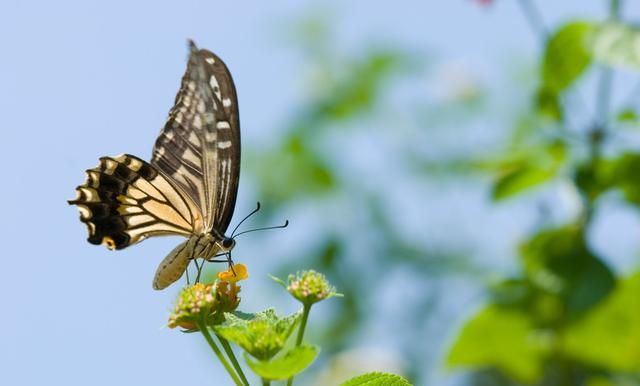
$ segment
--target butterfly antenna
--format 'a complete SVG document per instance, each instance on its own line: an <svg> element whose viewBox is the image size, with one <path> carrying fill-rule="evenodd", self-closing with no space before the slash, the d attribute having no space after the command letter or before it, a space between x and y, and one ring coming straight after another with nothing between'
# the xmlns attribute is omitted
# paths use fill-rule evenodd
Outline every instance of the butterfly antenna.
<svg viewBox="0 0 640 386"><path fill-rule="evenodd" d="M231 238L233 238L235 233L240 226L245 221L260 210L261 207L260 202L257 202L257 207L237 224L233 231L231 235Z"/></svg>
<svg viewBox="0 0 640 386"><path fill-rule="evenodd" d="M236 237L240 235L257 231L267 230L276 229L285 228L289 225L289 221L287 219L283 225L267 227L253 229L241 232L234 236Z"/></svg>

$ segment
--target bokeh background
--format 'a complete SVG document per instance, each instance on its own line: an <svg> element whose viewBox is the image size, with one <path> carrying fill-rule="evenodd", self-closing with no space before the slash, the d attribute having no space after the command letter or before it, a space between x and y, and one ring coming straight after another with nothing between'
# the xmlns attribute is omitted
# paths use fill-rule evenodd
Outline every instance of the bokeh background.
<svg viewBox="0 0 640 386"><path fill-rule="evenodd" d="M639 273L640 206L639 61L633 48L640 35L631 25L640 18L640 3L629 1L404 1L398 2L190 1L88 2L3 0L0 6L0 100L3 174L0 197L3 204L0 342L0 385L125 385L226 384L228 380L202 340L164 327L179 286L157 293L150 288L156 265L179 240L159 237L117 253L85 243L85 228L66 202L100 156L127 152L147 159L175 95L186 61L188 37L224 58L234 76L239 97L243 142L243 166L235 222L261 201L265 209L252 223L271 225L290 219L289 229L241 236L234 257L249 265L251 279L243 285L242 309L250 313L273 305L281 313L295 312L297 305L268 277L310 268L323 271L346 297L319 304L312 312L307 338L323 347L321 358L298 381L310 385L331 385L370 369L401 373L418 385L640 385L640 278Z"/></svg>

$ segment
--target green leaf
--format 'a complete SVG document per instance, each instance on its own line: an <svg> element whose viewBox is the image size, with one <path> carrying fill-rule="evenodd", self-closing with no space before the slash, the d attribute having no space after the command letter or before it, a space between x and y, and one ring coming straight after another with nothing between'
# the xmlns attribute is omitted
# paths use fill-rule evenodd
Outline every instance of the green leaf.
<svg viewBox="0 0 640 386"><path fill-rule="evenodd" d="M267 201L275 203L282 203L296 197L328 193L336 186L337 180L331 167L320 153L314 149L311 143L318 140L311 136L304 136L298 133L291 133L278 147L266 153L261 151L249 153L253 155L248 161L262 190L261 195L267 197ZM278 165L277 169L268 165Z"/></svg>
<svg viewBox="0 0 640 386"><path fill-rule="evenodd" d="M347 64L348 76L337 81L324 100L317 104L318 108L314 113L321 117L339 120L349 118L372 107L380 95L386 80L393 74L398 71L406 59L403 53L391 51L378 51L374 50L354 63Z"/></svg>
<svg viewBox="0 0 640 386"><path fill-rule="evenodd" d="M398 375L378 372L372 372L355 377L341 384L340 386L413 386L407 381Z"/></svg>
<svg viewBox="0 0 640 386"><path fill-rule="evenodd" d="M587 310L603 299L613 288L615 284L615 277L609 268L596 256L591 252L586 243L583 228L574 224L558 228L543 230L521 246L521 252L527 275L537 287L560 298L568 313L576 315Z"/></svg>
<svg viewBox="0 0 640 386"><path fill-rule="evenodd" d="M534 326L528 315L524 311L491 305L481 311L474 317L466 323L449 353L447 360L449 366L495 367L519 382L531 383L541 379L543 368L543 356L545 352L544 341L536 336Z"/></svg>
<svg viewBox="0 0 640 386"><path fill-rule="evenodd" d="M267 360L271 358L281 350L297 324L300 321L301 313L297 312L289 316L281 318L277 317L273 309L268 309L264 311L256 314L253 318L248 320L230 313L225 313L225 323L214 327L215 332L229 341L236 343L253 356L261 360Z"/></svg>
<svg viewBox="0 0 640 386"><path fill-rule="evenodd" d="M548 117L558 121L562 119L563 117L562 109L559 98L559 93L557 90L553 90L542 88L537 90L535 103L538 111L542 116Z"/></svg>
<svg viewBox="0 0 640 386"><path fill-rule="evenodd" d="M497 201L502 200L523 192L540 185L550 180L556 176L564 162L566 158L566 149L564 144L559 142L554 142L541 149L540 148L530 149L528 153L516 155L513 160L507 159L502 161L502 165L498 166L501 170L497 179L494 183L492 193L492 198Z"/></svg>
<svg viewBox="0 0 640 386"><path fill-rule="evenodd" d="M622 154L616 158L603 161L601 166L598 171L598 180L603 191L607 189L620 189L623 193L624 199L636 206L640 206L640 186L638 176L638 170L640 170L640 154L628 152Z"/></svg>
<svg viewBox="0 0 640 386"><path fill-rule="evenodd" d="M630 108L625 108L627 109L624 109L618 113L616 119L618 122L632 124L637 125L640 123L638 115L635 110L634 110Z"/></svg>
<svg viewBox="0 0 640 386"><path fill-rule="evenodd" d="M519 168L508 172L500 176L493 186L492 198L497 201L510 197L534 187L542 184L554 177L555 173L553 170L538 169L529 165L523 165Z"/></svg>
<svg viewBox="0 0 640 386"><path fill-rule="evenodd" d="M606 300L598 305L567 330L565 337L565 349L571 356L596 367L616 372L637 372L640 366L640 273L637 273L620 282L617 287Z"/></svg>
<svg viewBox="0 0 640 386"><path fill-rule="evenodd" d="M622 23L612 22L607 22L599 26L592 32L590 42L590 49L595 59L610 66L616 66L634 70L640 70L640 29Z"/></svg>
<svg viewBox="0 0 640 386"><path fill-rule="evenodd" d="M303 345L295 347L287 351L283 355L269 361L253 360L245 351L244 356L246 362L253 372L263 378L271 380L280 380L287 379L301 372L311 364L317 356L320 350L318 346L307 345Z"/></svg>
<svg viewBox="0 0 640 386"><path fill-rule="evenodd" d="M542 71L543 89L558 92L563 91L579 78L591 62L591 54L587 46L587 39L594 28L593 24L585 22L571 22L563 26L552 35L547 42L543 58Z"/></svg>
<svg viewBox="0 0 640 386"><path fill-rule="evenodd" d="M546 44L541 65L541 74L542 82L536 94L536 107L541 114L554 119L561 119L562 112L559 99L561 93L575 82L584 72L592 61L591 52L588 47L587 41L594 27L591 23L583 22L571 22L563 26L550 36Z"/></svg>

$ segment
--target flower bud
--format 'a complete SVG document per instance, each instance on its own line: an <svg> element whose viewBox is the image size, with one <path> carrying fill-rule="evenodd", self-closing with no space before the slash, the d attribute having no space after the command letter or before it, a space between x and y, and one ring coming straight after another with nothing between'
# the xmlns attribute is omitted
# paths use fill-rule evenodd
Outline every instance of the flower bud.
<svg viewBox="0 0 640 386"><path fill-rule="evenodd" d="M289 275L287 287L287 291L304 304L309 305L334 296L342 296L336 292L336 288L332 287L324 275L313 270L309 270L307 271L297 272L296 275Z"/></svg>
<svg viewBox="0 0 640 386"><path fill-rule="evenodd" d="M217 303L215 293L213 290L213 284L197 283L194 285L183 289L179 294L177 303L173 311L170 315L168 325L171 329L179 326L189 330L196 329L196 323L207 318L211 314Z"/></svg>

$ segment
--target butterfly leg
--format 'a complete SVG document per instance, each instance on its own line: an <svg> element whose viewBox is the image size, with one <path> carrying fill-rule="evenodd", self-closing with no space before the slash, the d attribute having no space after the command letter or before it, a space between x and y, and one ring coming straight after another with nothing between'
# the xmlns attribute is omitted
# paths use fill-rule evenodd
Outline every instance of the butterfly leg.
<svg viewBox="0 0 640 386"><path fill-rule="evenodd" d="M215 260L215 258L228 255L226 254L228 253L219 253L205 260L208 262L217 263L224 263L228 262L228 259L220 260Z"/></svg>
<svg viewBox="0 0 640 386"><path fill-rule="evenodd" d="M203 260L202 264L198 264L197 259L193 259L195 265L197 270L197 275L195 281L195 283L198 283L200 280L201 275L203 267L204 267L204 262Z"/></svg>

